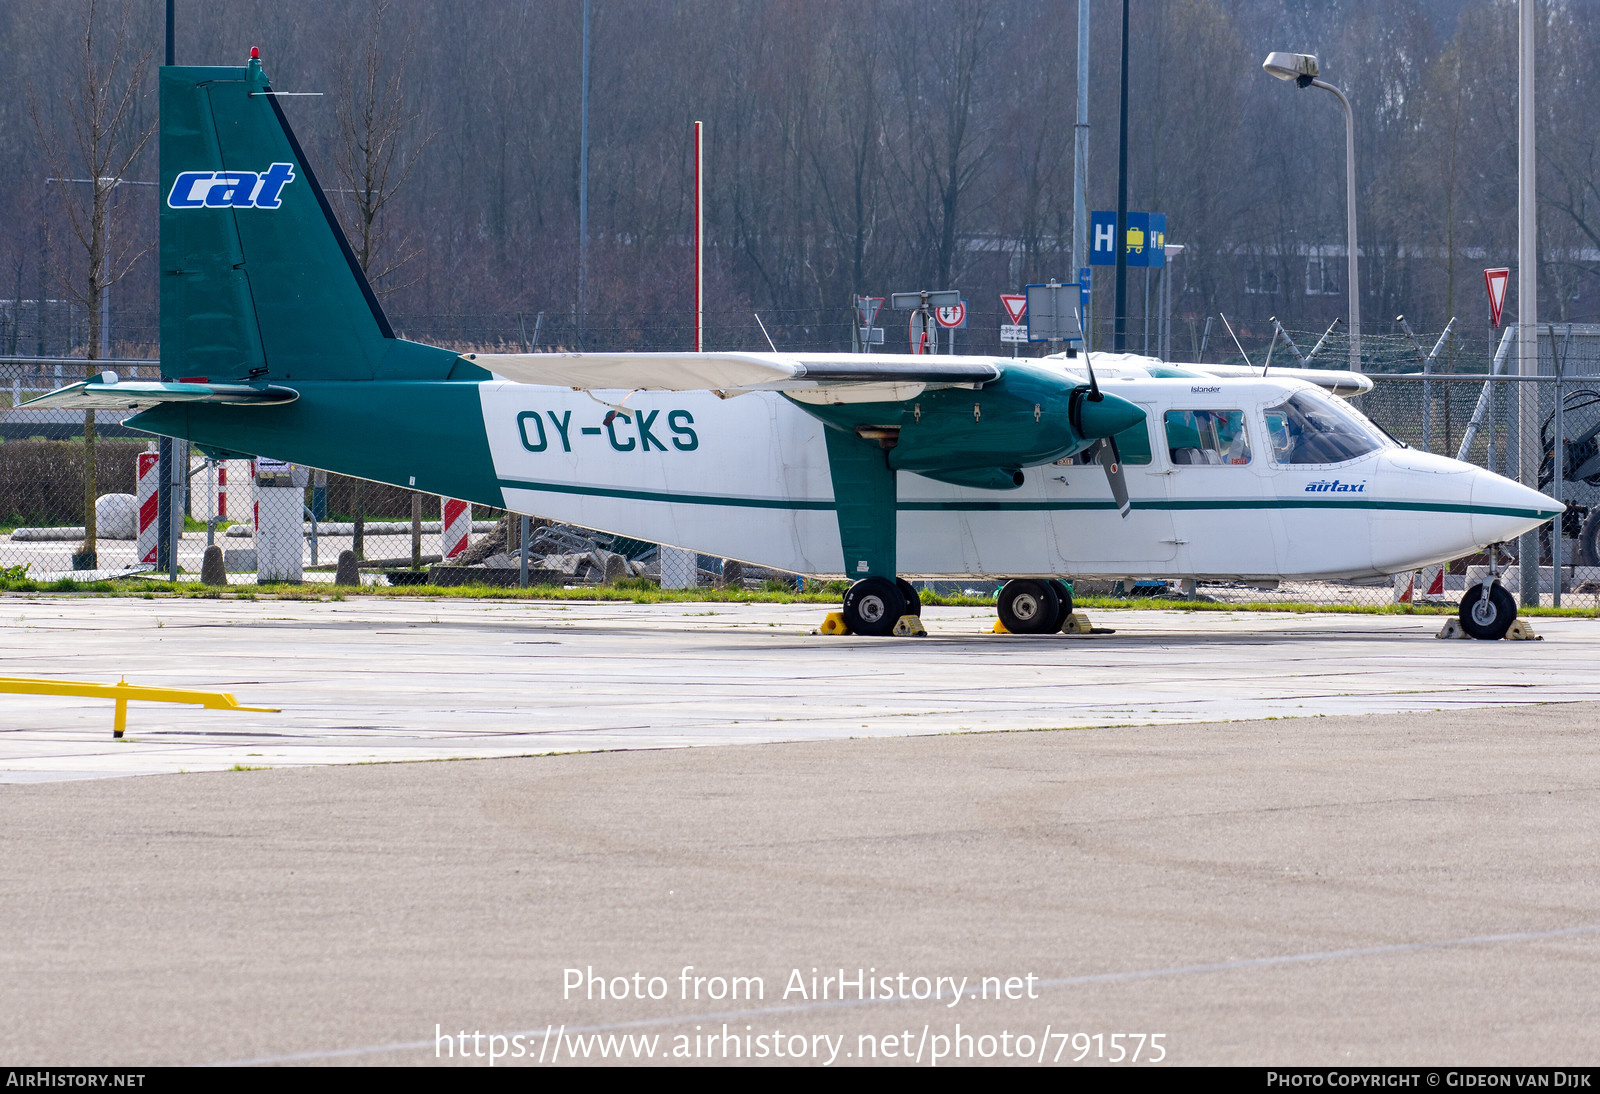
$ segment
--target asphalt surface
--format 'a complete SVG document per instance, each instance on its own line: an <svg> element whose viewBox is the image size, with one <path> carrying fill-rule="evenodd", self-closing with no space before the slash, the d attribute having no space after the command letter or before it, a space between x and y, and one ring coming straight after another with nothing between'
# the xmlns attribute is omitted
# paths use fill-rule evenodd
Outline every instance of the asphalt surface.
<svg viewBox="0 0 1600 1094"><path fill-rule="evenodd" d="M826 605L539 602L352 598L345 601L159 599L7 596L0 599L0 675L226 691L246 706L280 708L274 715L131 703L126 740L113 741L108 700L0 694L0 783L342 763L528 755L558 751L830 740L988 730L1039 729L1436 710L1583 700L1600 696L1600 630L1590 618L1536 619L1542 642L1435 641L1443 617L1183 611L1091 612L1092 621L1117 633L1082 637L995 635L990 608L925 608L926 639L883 639L816 636Z"/></svg>
<svg viewBox="0 0 1600 1094"><path fill-rule="evenodd" d="M1593 1064L1600 1055L1599 704L1565 703L1499 708L575 754L517 759L285 768L0 786L0 1059L21 1063L430 1063L464 1045L469 1052L596 1058L607 1034L720 1060L724 1027L762 1062L931 1061L935 1052L1028 1052L1049 1062L1131 1053L1137 1034L1142 1058L1181 1064ZM809 980L845 969L911 992L951 975L974 994L919 1001L814 999ZM589 968L628 992L659 975L661 999L594 999L567 978ZM760 998L712 999L720 977L760 977ZM1015 999L977 998L983 977L1014 978Z"/></svg>

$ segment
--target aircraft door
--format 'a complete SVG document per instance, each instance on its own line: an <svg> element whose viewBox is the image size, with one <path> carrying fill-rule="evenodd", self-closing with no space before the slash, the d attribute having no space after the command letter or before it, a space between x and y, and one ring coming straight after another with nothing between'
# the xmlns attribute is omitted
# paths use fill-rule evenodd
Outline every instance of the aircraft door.
<svg viewBox="0 0 1600 1094"><path fill-rule="evenodd" d="M1275 525L1265 499L1269 493L1270 463L1267 457L1267 438L1261 435L1254 408L1236 399L1226 406L1210 396L1165 410L1162 421L1176 536L1180 542L1184 573L1200 576L1266 577L1279 572Z"/></svg>
<svg viewBox="0 0 1600 1094"><path fill-rule="evenodd" d="M1133 507L1125 519L1106 501L1110 495L1103 468L1080 455L1040 470L1047 472L1052 499L1058 506L1053 519L1060 571L1063 575L1163 576L1171 570L1178 548L1170 505L1169 473L1152 441L1162 419L1159 405L1137 402L1146 413L1145 421L1115 437Z"/></svg>

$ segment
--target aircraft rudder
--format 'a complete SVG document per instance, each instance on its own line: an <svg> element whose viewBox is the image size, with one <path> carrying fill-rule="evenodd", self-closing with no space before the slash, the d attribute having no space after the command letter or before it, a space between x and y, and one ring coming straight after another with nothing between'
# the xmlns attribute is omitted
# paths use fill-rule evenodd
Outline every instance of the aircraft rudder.
<svg viewBox="0 0 1600 1094"><path fill-rule="evenodd" d="M393 354L394 333L259 62L253 57L248 65L235 67L174 66L160 69L160 182L162 354L164 374L267 380L373 379L396 367L408 379L442 378L449 372L449 354Z"/></svg>

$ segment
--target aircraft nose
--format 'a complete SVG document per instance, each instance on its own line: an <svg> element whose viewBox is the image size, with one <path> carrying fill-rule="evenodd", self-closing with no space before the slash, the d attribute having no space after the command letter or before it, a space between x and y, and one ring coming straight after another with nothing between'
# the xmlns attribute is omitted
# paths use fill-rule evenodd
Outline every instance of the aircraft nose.
<svg viewBox="0 0 1600 1094"><path fill-rule="evenodd" d="M1473 532L1475 541L1481 546L1507 541L1535 529L1563 512L1565 506L1547 495L1490 471L1479 469L1474 473L1472 489Z"/></svg>

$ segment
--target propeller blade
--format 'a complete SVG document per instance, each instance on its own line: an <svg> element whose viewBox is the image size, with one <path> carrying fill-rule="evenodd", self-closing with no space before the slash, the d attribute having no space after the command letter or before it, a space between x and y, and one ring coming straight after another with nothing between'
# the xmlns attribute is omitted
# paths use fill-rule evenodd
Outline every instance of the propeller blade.
<svg viewBox="0 0 1600 1094"><path fill-rule="evenodd" d="M1131 503L1123 468L1114 441L1109 438L1100 438L1094 447L1096 462L1100 463L1105 472L1121 517L1126 518L1131 510Z"/></svg>
<svg viewBox="0 0 1600 1094"><path fill-rule="evenodd" d="M1098 387L1097 380L1093 368L1087 339L1084 331L1081 308L1074 308L1080 336L1084 349L1084 356L1089 382L1090 389L1087 398L1091 401L1100 402L1103 397Z"/></svg>

